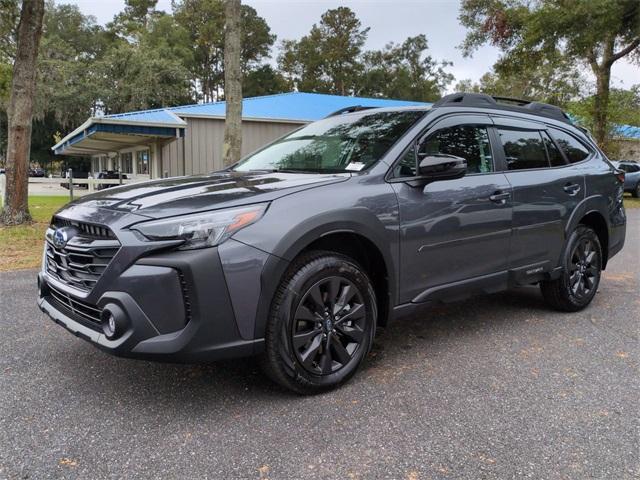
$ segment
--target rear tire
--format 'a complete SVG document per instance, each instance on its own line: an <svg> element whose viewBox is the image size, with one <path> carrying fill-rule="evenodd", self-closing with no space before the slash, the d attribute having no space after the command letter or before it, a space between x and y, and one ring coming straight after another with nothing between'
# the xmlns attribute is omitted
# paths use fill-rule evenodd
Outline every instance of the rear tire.
<svg viewBox="0 0 640 480"><path fill-rule="evenodd" d="M580 224L570 236L565 247L562 258L563 271L559 279L541 282L541 289L543 296L549 305L558 310L568 312L575 312L583 309L591 302L597 290L601 276L602 262L602 255L601 246L597 235L594 230L587 226Z"/></svg>
<svg viewBox="0 0 640 480"><path fill-rule="evenodd" d="M632 196L635 198L640 198L640 182L638 182L638 183L632 192Z"/></svg>
<svg viewBox="0 0 640 480"><path fill-rule="evenodd" d="M281 385L300 394L314 394L332 389L347 381L360 367L371 347L375 330L377 315L375 294L370 281L363 269L352 259L343 255L325 251L314 251L303 255L294 261L283 278L272 303L265 336L265 352L262 359L262 367L269 377Z"/></svg>

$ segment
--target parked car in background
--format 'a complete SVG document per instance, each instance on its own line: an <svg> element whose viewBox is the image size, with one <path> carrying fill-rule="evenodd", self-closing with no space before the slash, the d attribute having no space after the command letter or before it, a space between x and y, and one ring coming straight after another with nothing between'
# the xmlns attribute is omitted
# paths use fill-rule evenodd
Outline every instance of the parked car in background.
<svg viewBox="0 0 640 480"><path fill-rule="evenodd" d="M45 177L46 174L44 169L40 168L30 168L28 173L29 177L34 177L41 178Z"/></svg>
<svg viewBox="0 0 640 480"><path fill-rule="evenodd" d="M74 170L72 171L73 179L88 179L90 171ZM74 187L88 188L88 183L79 183L73 182ZM69 174L68 170L63 170L62 175L63 179L69 179ZM64 188L69 189L69 181L64 181L59 184Z"/></svg>
<svg viewBox="0 0 640 480"><path fill-rule="evenodd" d="M616 162L612 162L616 167L625 172L624 192L629 192L636 198L640 198L640 164L634 161L618 161Z"/></svg>
<svg viewBox="0 0 640 480"><path fill-rule="evenodd" d="M127 174L121 174L117 171L110 170L108 171L102 171L97 174L95 178L99 180L127 180ZM100 190L115 186L118 184L98 184L96 187L97 190Z"/></svg>
<svg viewBox="0 0 640 480"><path fill-rule="evenodd" d="M539 285L549 306L571 313L587 307L595 295L607 262L623 248L626 229L622 176L585 131L577 128L560 108L535 102L509 103L481 94L452 94L428 107L364 109L355 107L300 128L224 170L205 175L155 180L95 193L72 202L54 215L46 234L42 269L38 277L39 307L58 324L109 353L136 358L190 362L258 355L266 373L280 384L301 394L325 391L347 381L367 358L377 328L397 318L416 314L431 305L523 285Z"/></svg>

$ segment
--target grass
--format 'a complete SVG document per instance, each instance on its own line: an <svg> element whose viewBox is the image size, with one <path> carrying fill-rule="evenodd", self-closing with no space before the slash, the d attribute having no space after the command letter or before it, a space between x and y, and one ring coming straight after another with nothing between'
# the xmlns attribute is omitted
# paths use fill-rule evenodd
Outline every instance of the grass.
<svg viewBox="0 0 640 480"><path fill-rule="evenodd" d="M4 271L39 267L42 259L44 235L53 213L69 201L67 196L30 196L29 201L29 207L33 220L32 224L12 227L0 227L0 243L2 254L0 258L0 271Z"/></svg>
<svg viewBox="0 0 640 480"><path fill-rule="evenodd" d="M30 212L34 220L33 224L13 227L0 227L0 243L2 254L0 258L0 271L5 271L40 267L45 232L53 213L69 201L67 196L31 196L29 200ZM640 199L633 198L629 195L625 195L624 201L626 209L640 208Z"/></svg>
<svg viewBox="0 0 640 480"><path fill-rule="evenodd" d="M628 209L636 208L640 208L640 198L634 198L629 194L625 194L624 201L625 208Z"/></svg>

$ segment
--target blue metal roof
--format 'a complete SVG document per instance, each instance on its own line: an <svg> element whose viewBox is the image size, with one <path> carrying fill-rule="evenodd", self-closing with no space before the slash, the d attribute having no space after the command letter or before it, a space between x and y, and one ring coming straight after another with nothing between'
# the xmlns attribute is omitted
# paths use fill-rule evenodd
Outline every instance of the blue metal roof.
<svg viewBox="0 0 640 480"><path fill-rule="evenodd" d="M153 110L150 110L124 113L107 115L101 118L105 118L130 122L135 122L184 126L184 122L180 120L177 116L169 111L171 109L157 109Z"/></svg>
<svg viewBox="0 0 640 480"><path fill-rule="evenodd" d="M620 125L615 128L616 135L621 137L635 139L640 139L640 127L636 126L628 125Z"/></svg>
<svg viewBox="0 0 640 480"><path fill-rule="evenodd" d="M414 106L429 106L429 103L376 98L354 97L312 93L294 92L284 93L243 99L243 118L250 119L276 120L302 122L318 120L340 109L352 106L381 107ZM217 102L182 106L112 115L105 117L140 122L165 122L163 114L169 115L168 111L180 116L186 116L225 117L225 101Z"/></svg>

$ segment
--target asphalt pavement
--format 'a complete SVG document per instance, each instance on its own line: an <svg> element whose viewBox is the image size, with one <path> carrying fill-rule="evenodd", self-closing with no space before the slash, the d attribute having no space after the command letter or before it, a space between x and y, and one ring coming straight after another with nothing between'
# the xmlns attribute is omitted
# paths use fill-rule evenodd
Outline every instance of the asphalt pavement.
<svg viewBox="0 0 640 480"><path fill-rule="evenodd" d="M326 479L472 479L497 478L572 479L638 479L640 470L640 210L630 210L627 244L623 252L611 261L594 302L588 309L576 314L556 313L545 306L536 287L525 288L434 308L421 317L398 322L381 333L363 370L342 389L316 397L297 397L271 384L249 359L203 366L162 364L111 357L52 323L36 308L36 272L24 271L0 274L0 478L21 479L71 478Z"/></svg>

